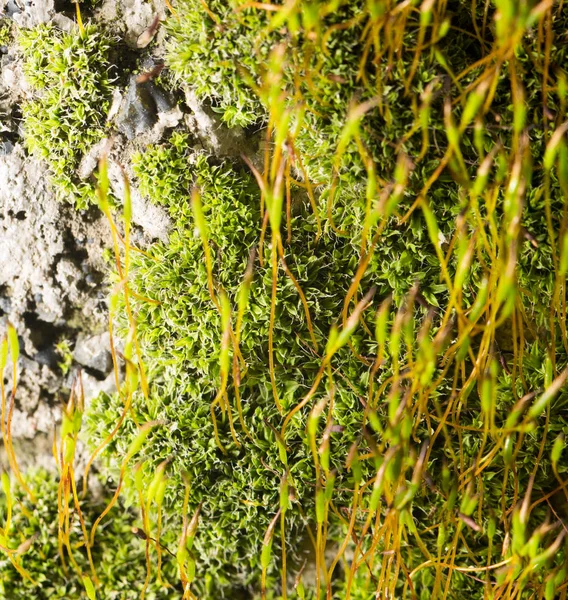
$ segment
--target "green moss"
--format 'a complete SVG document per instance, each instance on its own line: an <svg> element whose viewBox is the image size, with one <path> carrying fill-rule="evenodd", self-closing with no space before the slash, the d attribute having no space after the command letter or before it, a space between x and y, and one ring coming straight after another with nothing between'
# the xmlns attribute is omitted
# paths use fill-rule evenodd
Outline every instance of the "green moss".
<svg viewBox="0 0 568 600"><path fill-rule="evenodd" d="M171 36L168 43L169 63L179 79L189 81L200 97L214 100L216 110L220 113L223 120L231 126L237 125L246 126L262 118L261 104L242 83L241 69L254 74L258 63L255 51L255 33L261 30L266 21L258 11L244 11L238 14L233 10L240 2L213 2L208 5L216 20L203 11L203 5L197 0L184 0L176 9L179 15L168 20L168 31Z"/></svg>
<svg viewBox="0 0 568 600"><path fill-rule="evenodd" d="M35 92L35 98L22 106L26 145L29 150L44 159L48 165L52 182L59 198L72 203L81 208L85 208L93 198L93 184L89 181L81 181L76 174L83 155L105 136L105 121L112 90L112 81L108 56L111 40L93 25L87 25L83 35L76 30L70 33L63 32L50 25L43 25L32 29L20 31L18 41L24 60L24 74Z"/></svg>
<svg viewBox="0 0 568 600"><path fill-rule="evenodd" d="M295 87L295 95L290 94L289 101L305 100L310 108L316 109L322 117L339 108L343 117L346 97L354 92L362 49L359 38L362 28L357 22L363 3L345 3L321 17L322 10L317 3L311 3L303 9L303 24L296 20L294 31L292 21L277 26L266 11L248 7L238 0L208 2L206 12L200 0L183 0L176 9L176 15L168 19L168 63L179 81L191 86L199 97L210 101L214 109L229 126L246 126L266 120L266 100L251 92L251 88L261 88L263 78L267 71L269 54L276 44L290 46L283 72L285 86ZM343 28L351 20L356 21L353 27ZM322 45L322 39L328 30L329 34Z"/></svg>
<svg viewBox="0 0 568 600"><path fill-rule="evenodd" d="M59 369L60 368L63 375L66 375L69 371L73 362L73 353L68 339L63 339L57 343L55 347L58 354L61 360L58 364Z"/></svg>
<svg viewBox="0 0 568 600"><path fill-rule="evenodd" d="M12 39L12 28L10 23L3 19L0 19L0 46L8 46Z"/></svg>
<svg viewBox="0 0 568 600"><path fill-rule="evenodd" d="M21 565L37 584L33 584L27 579L23 579L10 563L4 553L0 556L0 594L5 598L20 600L32 597L38 600L61 598L72 600L83 600L87 598L81 578L70 565L67 557L68 571L63 569L57 546L58 534L58 481L52 474L42 471L27 473L27 481L38 500L34 505L18 494L18 500L24 506L16 505L10 530L6 533L9 548L15 549L27 539L37 536L29 550L20 556ZM121 506L98 531L96 544L92 551L100 586L97 592L99 598L133 600L139 598L146 576L145 543L132 533L132 527L137 524L135 514ZM71 539L75 559L83 574L91 575L79 522L76 514L72 512ZM88 529L106 506L103 500L88 499L81 505ZM181 598L182 594L175 588L163 588L152 581L145 597L150 599ZM164 569L165 577L175 582L175 569L165 552ZM3 495L0 511L3 525L6 517L5 497Z"/></svg>
<svg viewBox="0 0 568 600"><path fill-rule="evenodd" d="M557 375L568 359L558 328L551 331L549 308L557 279L546 215L548 200L555 216L563 213L564 199L554 172L545 191L543 177L524 154L521 176L528 188L521 219L539 247L516 234L519 251L514 281L501 299L492 295L476 325L463 335L484 275L496 289L503 278L511 249L510 174L522 153L510 126L515 116L509 71L495 73L495 95L479 140L473 127L465 126L457 133L459 151L423 192L453 142L450 118L458 125L466 105L459 96L483 71L472 68L456 85L449 73L460 73L484 53L483 44L463 32L473 29L468 3L454 3L456 27L445 31L434 51L421 53L410 83L418 26L400 26L388 62L366 46L375 3L336 3L338 9L310 23L307 9L300 24L291 20L266 33L267 15L264 11L209 1L207 7L219 20L205 13L201 2L186 0L170 20L169 62L180 80L212 103L230 126L263 122L275 103L264 84L270 45L289 40L283 70L284 104L292 113L286 148L295 180L290 180L291 222L282 226L285 259L306 296L318 349L312 348L305 312L293 282L279 265L274 326L274 380L285 415L302 400L316 377L332 324L340 323L344 300L362 257L361 245L366 216L400 184L403 190L389 219L370 225L367 240L381 232L357 291L359 298L374 285L377 293L350 343L333 358L331 373L286 430L286 465L275 436L284 423L273 398L268 346L272 278L269 242L265 241L245 317L240 348L246 369L239 386L248 438L239 422L233 379L227 397L240 446L233 439L228 419L217 408L215 416L225 453L216 444L210 406L220 386L221 318L210 297L203 247L192 216L190 193L195 184L201 191L212 256L214 281L228 293L234 312L250 249L258 244L261 218L259 192L243 164L216 161L192 150L192 140L182 133L134 158L141 192L167 208L175 224L169 240L133 257L131 279L143 356L152 386L148 402L139 394L134 405L138 422L158 419L167 424L154 432L146 453L149 472L170 456L170 484L166 498L167 528L179 531L184 473L191 475L190 513L203 503L196 543L198 589L206 599L243 588L258 593L262 539L279 505L280 482L288 470L296 495L285 519L291 571L298 570L305 556L306 525L315 528L316 471L305 428L310 409L324 396L333 397L330 461L338 474L328 524L331 549L336 550L346 534L355 488L347 458L354 442L362 458L362 477L367 486L354 521L355 532L364 529L374 478L388 456L378 525L361 543L373 556L357 570L351 598L373 597L382 568L392 569L389 595L402 598L413 569L412 587L425 599L446 584L448 572L434 563L451 559L456 565L496 563L511 535L510 515L532 485L533 498L544 498L556 485L549 458L554 435L566 429L566 391L554 399L550 421L525 419L522 433L506 422L517 399L537 396L551 382L545 366L553 354ZM533 164L542 164L546 141L538 125L540 81L527 73L527 127ZM88 429L97 440L112 428L123 406L120 398L101 396L93 406ZM371 372L377 353L373 312L388 295L393 297L381 367ZM451 571L451 597L481 598L487 592L469 572ZM351 105L377 97L341 154L337 156ZM476 251L452 308L446 276L453 282L469 243ZM479 165L491 148L496 154L487 184L474 196ZM136 430L130 421L106 453L123 455ZM333 581L334 597L345 596L350 565L345 561ZM428 89L433 95L426 125L429 146L422 148L421 104ZM546 520L544 500L533 507L526 537ZM516 54L527 70L535 39L529 35ZM517 529L515 559L526 568L530 559ZM535 589L544 585L546 571L540 564L528 577ZM278 557L269 566L270 588L278 594ZM550 558L550 572L561 573L565 550ZM367 176L369 160L375 168L377 190ZM506 318L516 294L515 326ZM314 208L307 197L306 178L312 182ZM503 446L514 447L514 470ZM495 532L490 546L486 535L494 518ZM418 456L427 449L428 460L421 467ZM396 567L382 556L400 556ZM380 523L392 523L387 539ZM355 534L348 541L351 551L357 543ZM329 212L326 203L337 183ZM280 553L277 529L274 556ZM368 422L370 404L377 417ZM368 396L371 377L376 395ZM520 321L527 333L519 339ZM551 534L539 549L553 543ZM445 276L439 256L447 260ZM360 64L366 47L368 62ZM322 443L323 421L317 434Z"/></svg>
<svg viewBox="0 0 568 600"><path fill-rule="evenodd" d="M190 185L199 185L214 252L215 278L235 303L251 248L256 244L259 215L257 190L250 176L225 164L212 167L203 154L190 154L182 138L174 135L171 144L153 147L134 161L142 190L157 194L157 200L166 204L176 224L168 244L154 244L148 256L133 257L132 290L160 304L136 303L139 333L152 386L150 406L138 401L139 419L164 419L172 425L156 432L147 457L155 464L170 454L175 456L170 469L173 480L168 513L176 515L182 498L181 472L187 472L192 479L190 506L193 511L202 501L201 521L204 533L195 540L200 568L212 590L257 581L261 542L270 520L278 508L280 481L286 471L272 432L281 428L283 420L275 406L267 365L271 270L268 264L257 266L250 304L243 326L240 348L246 368L240 387L244 420L252 438L245 436L238 417L234 387L229 388L228 400L238 433L239 446L233 441L227 420L219 412L216 417L226 455L216 446L210 410L219 382L220 317L209 296L201 240L195 236L188 193ZM314 218L300 201L293 219L294 242L286 248L286 260L310 302L314 333L321 350L332 322L340 312L341 302L353 273L355 255L337 238L316 239ZM312 348L306 321L297 292L289 277L280 269L278 276L278 297L274 329L275 375L279 397L285 410L297 402L319 369L319 357ZM349 487L350 474L345 471L344 457L357 435L363 407L358 399L368 378L367 370L345 353L339 363L355 386L339 380L335 383L334 419L339 429L332 436L332 464L339 469L339 485ZM313 468L304 432L306 412L287 429L288 464L301 510L295 504L287 515L287 530L298 539L307 536L301 511L313 520ZM94 407L90 423L92 435L101 436L117 417L118 401L103 396ZM295 546L289 548L291 562L301 565ZM324 383L316 398L321 398L326 388Z"/></svg>
<svg viewBox="0 0 568 600"><path fill-rule="evenodd" d="M283 256L307 300L312 331L298 290L279 260L272 322L271 228L258 251L249 305L244 315L238 357L232 343L229 358L241 365L239 389L244 426L239 419L236 377L230 374L225 409L213 404L221 384L222 318L211 297L203 242L196 227L190 198L194 185L200 192L209 235L214 290L228 294L235 328L238 298L251 249L260 246L261 198L250 169L240 162L221 161L195 150L192 138L181 131L133 158L139 191L168 210L174 225L168 240L130 256L130 298L150 389L147 399L138 391L126 422L105 452L106 472L114 477L141 423L157 420L140 457L145 494L157 465L168 460L164 507L165 538L173 545L181 534L184 494L189 480L188 514L201 513L192 552L196 562L195 591L203 598L259 596L264 537L281 504L281 483L286 477L293 495L284 522L289 574L297 575L305 560L313 568L308 531L317 529L316 497L332 475L315 467L307 431L309 412L323 398L327 403L316 431L318 460L323 462L326 439L330 442L330 467L337 476L324 524L332 556L344 541L347 550L329 585L333 598L368 597L472 598L525 596L553 597L567 560L558 525L548 527L548 505L558 521L567 518L561 483L568 467L551 458L556 435L568 432L568 393L564 385L541 413L531 408L568 362L565 317L566 272L559 265L568 259L566 203L568 150L563 137L553 167L543 169L545 153L567 107L562 91L566 49L556 43L547 59L557 86L542 87L542 35L533 33L528 4L500 2L486 14L493 24L481 35L486 8L463 1L435 4L442 14L402 3L387 14L383 2L310 2L277 14L237 2L182 0L169 20L168 61L180 84L189 85L216 109L228 125L267 125L269 114L277 114L267 156L282 156L273 168L288 174L290 218L282 217ZM336 353L314 395L289 423L282 442L278 437L287 414L303 400L318 376L334 324L342 327L345 299L360 266L361 276L346 315L370 288L376 293L345 345ZM124 408L124 397L101 395L88 409L88 440L96 445L114 428ZM280 596L281 543L278 523L268 573L269 597ZM464 120L485 77L493 84L491 101ZM568 4L552 20L556 34L567 29ZM472 66L492 50L505 62ZM393 299L382 326L376 310L387 297ZM129 472L125 492L126 502L137 502ZM486 277L489 295L473 314ZM283 77L272 90L270 64ZM504 45L519 30L514 54ZM124 335L130 327L123 313L118 324ZM281 65L272 51L284 41ZM278 126L291 118L277 146ZM360 549L350 585L350 556L356 556ZM270 329L274 337L273 367L269 347ZM354 120L354 106L367 108ZM489 166L485 183L479 165ZM542 112L543 97L552 116Z"/></svg>

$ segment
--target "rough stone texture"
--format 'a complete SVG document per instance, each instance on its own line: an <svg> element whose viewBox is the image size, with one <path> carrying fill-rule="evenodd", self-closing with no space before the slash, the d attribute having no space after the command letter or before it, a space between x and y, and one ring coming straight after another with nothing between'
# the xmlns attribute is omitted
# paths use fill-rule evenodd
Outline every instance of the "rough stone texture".
<svg viewBox="0 0 568 600"><path fill-rule="evenodd" d="M151 203L142 197L135 185L133 175L128 164L128 158L139 145L139 140L134 144L127 144L126 148L119 137L112 141L115 145L109 159L108 168L109 179L112 191L117 198L123 198L125 190L124 173L129 178L132 207L132 222L140 228L132 232L132 241L136 244L145 246L157 239L167 242L172 223L166 211L161 207ZM95 145L83 159L79 168L79 175L86 180L94 171L102 154L109 146L109 140L105 139ZM161 126L162 114L154 127L145 137L154 135L153 131Z"/></svg>
<svg viewBox="0 0 568 600"><path fill-rule="evenodd" d="M139 37L150 27L156 15L164 15L166 7L164 0L105 0L102 5L96 12L95 16L97 20L105 23L112 27L131 48L138 48L137 42Z"/></svg>
<svg viewBox="0 0 568 600"><path fill-rule="evenodd" d="M205 106L198 99L191 88L185 87L185 102L192 112L186 116L186 123L189 129L200 141L206 150L218 156L239 156L243 153L249 155L254 154L252 145L241 127L227 128L213 111Z"/></svg>
<svg viewBox="0 0 568 600"><path fill-rule="evenodd" d="M124 39L130 47L136 48L139 36L149 28L156 15L164 15L166 6L164 0L105 0L94 12L93 16L97 21L105 23ZM62 29L69 30L72 26L74 18L74 5L69 1L65 14L56 11L56 0L0 0L0 16L5 16L11 18L21 27L32 27L42 23L53 22ZM83 4L82 11L89 17L88 10Z"/></svg>
<svg viewBox="0 0 568 600"><path fill-rule="evenodd" d="M103 296L96 291L96 281L105 269L102 257L102 249L109 241L108 224L96 211L78 213L71 207L55 201L45 175L44 165L25 154L21 146L17 145L12 153L0 158L0 181L4 182L0 190L0 254L3 258L0 274L1 295L9 300L10 309L6 311L11 319L17 320L31 309L42 322L52 323L56 327L68 327L70 322L102 322L105 309ZM36 349L31 339L25 339L25 350L29 353Z"/></svg>
<svg viewBox="0 0 568 600"><path fill-rule="evenodd" d="M50 21L55 14L55 0L0 0L0 14L11 17L20 27L30 27Z"/></svg>
<svg viewBox="0 0 568 600"><path fill-rule="evenodd" d="M93 370L101 374L105 374L110 372L113 365L110 350L110 336L108 331L98 335L87 337L83 335L79 336L75 344L75 348L73 354L73 358L76 362L85 367Z"/></svg>
<svg viewBox="0 0 568 600"><path fill-rule="evenodd" d="M11 153L0 158L0 316L11 321L18 331L21 346L20 379L17 391L13 433L15 437L33 438L37 432L49 433L59 418L60 401L57 396L70 386L57 363L62 360L56 349L56 344L65 338L72 343L81 332L101 330L106 327L106 295L103 284L104 263L102 257L103 248L110 243L108 224L95 210L78 214L72 207L56 202L46 179L44 165L26 155L18 143ZM106 373L111 367L105 362Z"/></svg>
<svg viewBox="0 0 568 600"><path fill-rule="evenodd" d="M1 49L0 58L0 337L8 319L17 328L21 347L12 429L14 445L21 464L55 468L51 450L54 429L61 419L61 408L67 399L73 378L81 366L83 386L87 402L101 391L110 393L116 388L108 340L105 274L108 268L103 259L103 249L111 247L110 227L96 207L82 212L56 201L44 163L27 155L23 147L19 105L33 94L23 75L21 59L16 46ZM120 134L112 143L110 174L114 192L120 199L124 185L119 164L125 164L128 172L129 155L162 137L165 130L178 124L184 116L179 108L163 98L153 83L149 82L153 112L151 126L142 132L136 122L132 126L138 134L128 141ZM83 4L84 16L100 22L131 48L136 48L138 39L164 10L163 1L106 0L91 14ZM59 5L64 12L57 12L55 0L0 0L0 17L9 17L20 27L26 28L49 22L66 31L76 28L73 4ZM166 240L171 224L165 212L144 200L133 185L133 220L138 226L132 233L132 242L144 246L156 238ZM78 175L86 180L91 176L108 141L103 139L82 161ZM65 375L59 365L63 358L55 346L63 339L68 342L74 360L70 372ZM127 101L127 91L117 86L113 108L108 120L112 122ZM8 364L6 383L8 395L12 389L11 368ZM5 462L4 452L0 448L0 462Z"/></svg>
<svg viewBox="0 0 568 600"><path fill-rule="evenodd" d="M143 0L122 0L121 4L121 14L126 27L125 37L127 44L133 47L137 47L137 39L150 24L156 12L156 9L151 2L147 2Z"/></svg>
<svg viewBox="0 0 568 600"><path fill-rule="evenodd" d="M136 187L131 186L132 218L134 223L140 227L145 235L140 235L134 238L135 243L145 243L152 239L158 239L167 243L169 231L171 227L171 221L164 209L150 202L139 193ZM111 187L115 195L120 198L124 195L124 176L119 163L115 160L109 160L109 178ZM127 171L127 174L130 178L132 174Z"/></svg>
<svg viewBox="0 0 568 600"><path fill-rule="evenodd" d="M19 115L19 106L22 99L30 93L29 87L23 75L22 65L13 48L7 48L0 56L0 142L2 146L0 154L6 154L12 151L21 134Z"/></svg>
<svg viewBox="0 0 568 600"><path fill-rule="evenodd" d="M151 81L138 81L138 76L132 76L124 102L117 118L118 129L130 140L151 130L158 123L159 115L171 113L176 108L168 95Z"/></svg>

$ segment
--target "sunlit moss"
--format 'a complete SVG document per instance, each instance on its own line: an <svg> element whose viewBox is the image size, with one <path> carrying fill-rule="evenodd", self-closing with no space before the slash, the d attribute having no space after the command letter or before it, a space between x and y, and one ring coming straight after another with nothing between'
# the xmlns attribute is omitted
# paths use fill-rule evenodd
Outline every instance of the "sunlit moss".
<svg viewBox="0 0 568 600"><path fill-rule="evenodd" d="M24 59L24 73L36 96L22 106L25 141L28 149L46 161L58 197L84 209L94 197L93 182L80 180L77 171L84 154L105 136L105 121L112 91L112 78L108 56L111 40L94 25L87 25L82 35L78 28L71 32L64 32L51 25L43 25L19 32L18 44Z"/></svg>
<svg viewBox="0 0 568 600"><path fill-rule="evenodd" d="M265 154L229 162L202 153L187 132L177 132L134 157L135 182L144 196L168 209L174 225L168 240L131 255L127 294L119 300L120 309L132 308L150 392L137 391L132 413L105 452L105 468L113 476L142 422L156 424L140 457L142 478L126 477L125 498L136 503L136 484L148 496L158 464L168 477L163 502L165 537L179 540L184 522L199 512L199 522L187 555L197 569L193 588L203 598L260 596L266 570L269 596L281 595L282 537L286 545L290 593L304 563L311 574L320 560L333 572L319 582L329 597L522 597L524 592L552 599L565 578L566 557L560 523L567 513L561 484L567 470L558 457L568 427L566 313L568 148L562 123L567 101L564 46L547 44L542 10L556 35L565 30L568 8L500 1L492 5L453 3L314 2L261 5L183 0L168 21L168 62L179 85L189 86L231 126L257 126L266 136ZM120 394L94 400L86 422L91 443L101 441L126 409ZM239 297L252 248L257 249L250 297L236 344ZM223 348L230 348L227 394L220 394ZM223 293L231 306L230 328L223 330ZM208 235L193 215L198 192ZM117 322L125 335L133 320L121 316ZM315 577L305 575L307 594L314 594ZM318 551L310 550L310 533L320 540ZM282 215L270 213L282 199ZM282 529L277 514L286 508Z"/></svg>
<svg viewBox="0 0 568 600"><path fill-rule="evenodd" d="M26 473L28 483L38 499L36 505L18 495L17 500L24 505L16 504L11 527L6 533L8 546L14 550L27 540L33 540L28 550L18 558L21 564L33 581L23 578L10 563L4 552L0 557L0 593L6 598L17 600L33 597L39 600L58 598L77 600L86 598L85 589L80 575L92 576L84 547L80 524L75 512L72 516L72 539L74 559L81 570L81 574L74 570L66 556L67 568L63 567L57 546L58 534L58 482L54 475L43 471ZM101 597L112 599L139 599L146 576L145 542L133 534L132 528L138 523L134 512L121 506L111 517L101 529L92 552L99 584L98 593ZM81 506L88 528L105 508L104 500L90 498ZM147 593L147 598L182 598L182 593L174 588L161 588L152 581ZM166 552L164 568L167 578L175 582L175 569ZM4 524L6 517L6 497L2 496L0 514Z"/></svg>

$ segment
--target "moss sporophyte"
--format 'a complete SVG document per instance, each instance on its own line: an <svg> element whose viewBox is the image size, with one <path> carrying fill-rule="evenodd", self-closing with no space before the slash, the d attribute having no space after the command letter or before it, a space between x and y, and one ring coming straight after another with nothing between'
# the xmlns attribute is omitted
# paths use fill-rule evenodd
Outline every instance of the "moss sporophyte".
<svg viewBox="0 0 568 600"><path fill-rule="evenodd" d="M61 462L58 538L77 568L69 569L64 584L74 581L89 596L128 584L140 598L562 598L567 594L565 521L568 518L564 436L568 432L566 274L568 270L568 147L566 117L566 48L558 41L568 26L568 4L499 1L496 3L426 0L412 3L340 0L280 3L181 0L171 7L166 23L167 75L181 89L188 88L229 126L263 137L256 155L226 158L209 155L183 125L132 156L133 182L143 196L167 209L172 223L168 241L158 241L141 251L132 244L132 200L108 198L107 157L100 162L97 202L108 217L114 242L114 271L109 273L111 338L119 392L99 395L82 415L83 433L99 470L111 481L108 500L89 512L87 496L75 500L71 449ZM5 531L8 588L15 598L45 574L32 556L10 554L16 541ZM128 543L133 573L105 578L111 527L135 527ZM23 36L84 49L89 57L104 37L85 25L84 36L41 28ZM37 88L53 75L54 68L22 42ZM75 159L86 148L66 136L63 161ZM79 425L68 410L67 440L75 440ZM16 508L8 494L4 520L16 520ZM24 473L22 482L34 493L34 479ZM97 66L93 86L104 86ZM60 155L51 144L45 156Z"/></svg>

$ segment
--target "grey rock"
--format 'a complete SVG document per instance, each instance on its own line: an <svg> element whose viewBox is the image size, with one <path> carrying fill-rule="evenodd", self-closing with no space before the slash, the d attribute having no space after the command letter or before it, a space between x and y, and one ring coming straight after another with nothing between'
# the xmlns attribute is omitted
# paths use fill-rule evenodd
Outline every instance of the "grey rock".
<svg viewBox="0 0 568 600"><path fill-rule="evenodd" d="M61 380L50 368L24 355L21 355L18 363L18 381L15 406L19 411L28 416L33 415L43 403L44 405L48 398L56 395L61 388ZM7 380L6 388L9 395L12 390L12 371L10 360L5 373Z"/></svg>
<svg viewBox="0 0 568 600"><path fill-rule="evenodd" d="M136 44L137 48L142 49L147 47L151 43L159 29L161 21L165 18L159 13L154 16L152 23L137 37Z"/></svg>
<svg viewBox="0 0 568 600"><path fill-rule="evenodd" d="M116 390L115 374L112 371L104 380L100 380L84 372L82 374L82 382L86 405L88 405L91 400L97 397L100 393L113 394Z"/></svg>
<svg viewBox="0 0 568 600"><path fill-rule="evenodd" d="M94 270L104 271L102 249L111 244L109 227L104 218L87 219L71 207L55 200L45 173L45 166L41 162L26 156L21 146L17 143L11 154L0 157L0 257L0 293L9 303L9 317L19 329L25 330L25 325L21 320L21 315L32 309L42 314L42 320L55 323L60 320L68 322L72 312L82 313L85 323L96 321L104 322L104 318L90 296L80 285L83 275L74 263L74 247L69 245L69 239L80 237L93 238L93 243L84 247L85 259ZM29 355L33 355L33 348L28 348Z"/></svg>
<svg viewBox="0 0 568 600"><path fill-rule="evenodd" d="M99 19L111 26L120 28L121 36L131 48L136 48L137 39L152 21L156 12L162 12L166 6L163 0L104 0L98 14Z"/></svg>
<svg viewBox="0 0 568 600"><path fill-rule="evenodd" d="M73 287L77 285L77 283L81 281L83 275L71 258L62 258L57 262L55 275L55 279L59 285L64 297L67 295L67 290L73 291Z"/></svg>
<svg viewBox="0 0 568 600"><path fill-rule="evenodd" d="M21 339L21 351L18 367L18 386L15 402L12 435L20 467L41 466L57 470L51 451L54 427L61 422L61 408L68 397L72 373L64 376L57 364L62 361L54 345L62 339L67 339L75 350L75 361L86 366L82 376L86 402L101 392L114 393L115 381L108 345L108 334L92 336L107 325L106 299L109 292L101 280L108 267L103 258L103 248L112 247L109 224L95 209L80 213L70 206L56 201L45 163L27 155L17 140L23 135L18 107L34 95L23 74L22 59L15 43L0 50L0 336L4 334L6 318L13 323ZM140 137L138 125L132 125L135 139L126 150L118 144L117 157L129 170L129 156L178 123L183 116L164 91L151 82L136 91L133 118L142 110L141 120L150 126ZM94 4L91 15L97 22L135 49L136 41L152 22L156 14L165 12L164 0L103 0ZM9 16L19 27L26 28L50 22L64 31L76 30L77 26L71 12L57 13L55 0L0 0L0 16ZM171 224L165 212L146 203L134 190L134 222L149 230L147 236L139 226L132 233L132 240L142 245L155 238L166 239ZM84 159L81 176L91 178L101 151L100 146ZM84 464L89 454L78 445L77 464ZM117 90L112 111L118 111L124 99ZM11 368L6 368L7 392L11 392ZM153 44L152 56L161 56L157 41L160 31ZM121 178L115 171L113 189ZM6 457L0 443L0 463ZM109 120L116 123L116 114L110 113Z"/></svg>
<svg viewBox="0 0 568 600"><path fill-rule="evenodd" d="M172 224L168 215L164 209L150 202L143 198L135 186L131 186L132 218L134 223L140 227L147 233L150 238L157 239L167 242ZM122 198L124 193L124 183L123 174L119 164L111 160L108 168L110 184L113 191L118 198Z"/></svg>
<svg viewBox="0 0 568 600"><path fill-rule="evenodd" d="M188 127L199 140L207 150L219 156L239 156L244 153L248 155L253 153L250 142L246 137L244 131L241 127L228 128L213 111L202 103L191 88L186 87L185 92L186 103L192 111L192 115L187 115L186 120Z"/></svg>
<svg viewBox="0 0 568 600"><path fill-rule="evenodd" d="M112 122L118 114L122 103L123 97L121 92L119 88L115 88L113 92L112 100L107 117L107 122Z"/></svg>
<svg viewBox="0 0 568 600"><path fill-rule="evenodd" d="M0 155L7 155L11 153L14 149L14 145L11 141L7 140L3 140L5 141L0 142Z"/></svg>
<svg viewBox="0 0 568 600"><path fill-rule="evenodd" d="M11 312L11 301L9 296L0 296L0 310L3 314L7 314Z"/></svg>
<svg viewBox="0 0 568 600"><path fill-rule="evenodd" d="M71 32L78 28L77 24L71 19L62 14L58 13L52 17L51 22L57 27L63 31L70 33Z"/></svg>
<svg viewBox="0 0 568 600"><path fill-rule="evenodd" d="M0 314L12 322L21 338L22 352L19 363L19 380L15 404L13 424L14 443L19 446L22 463L43 464L49 459L50 449L43 457L42 434L51 437L54 423L60 422L61 406L60 397L65 397L65 383L58 365L61 360L55 349L60 334L73 341L79 332L100 330L106 326L105 306L98 297L101 285L91 289L84 284L84 274L76 264L88 263L91 272L104 271L103 249L111 244L109 226L105 219L94 212L86 215L56 200L46 176L45 164L27 156L19 144L15 144L14 150L8 155L0 156L0 283ZM77 259L76 252L79 247L81 251L81 263ZM92 241L82 245L77 241L82 239ZM4 323L0 322L0 336L4 331ZM6 389L11 390L10 379Z"/></svg>
<svg viewBox="0 0 568 600"><path fill-rule="evenodd" d="M19 58L10 53L1 57L0 84L0 95L2 99L1 107L3 112L9 114L16 103L21 101L22 97L29 98L31 94L31 89L23 73L23 67L22 62ZM3 130L7 130L4 125ZM13 130L12 126L9 130Z"/></svg>
<svg viewBox="0 0 568 600"><path fill-rule="evenodd" d="M158 122L154 127L153 133L154 133L157 139L161 138L165 129L173 128L179 124L183 117L183 113L179 107L180 106L175 106L175 107L166 112L159 113L159 117Z"/></svg>
<svg viewBox="0 0 568 600"><path fill-rule="evenodd" d="M123 106L117 118L118 128L129 140L152 129L159 119L159 113L167 112L174 108L174 104L165 92L152 81L137 82L137 76L132 76Z"/></svg>
<svg viewBox="0 0 568 600"><path fill-rule="evenodd" d="M22 12L22 9L15 0L8 0L4 6L4 13L7 17L11 18L15 15Z"/></svg>
<svg viewBox="0 0 568 600"><path fill-rule="evenodd" d="M102 140L93 146L91 148L83 157L79 166L77 174L81 179L85 180L89 178L97 167L98 162L109 142L107 137L102 139Z"/></svg>
<svg viewBox="0 0 568 600"><path fill-rule="evenodd" d="M56 371L61 358L53 346L39 351L33 356L33 360L38 363L45 366L49 367L52 371Z"/></svg>
<svg viewBox="0 0 568 600"><path fill-rule="evenodd" d="M112 359L110 352L110 337L108 331L102 334L89 337L80 336L77 340L73 354L74 360L83 366L94 370L102 374L107 374L113 368Z"/></svg>
<svg viewBox="0 0 568 600"><path fill-rule="evenodd" d="M55 13L54 0L0 0L0 7L4 13L11 17L19 26L27 28L49 22Z"/></svg>

